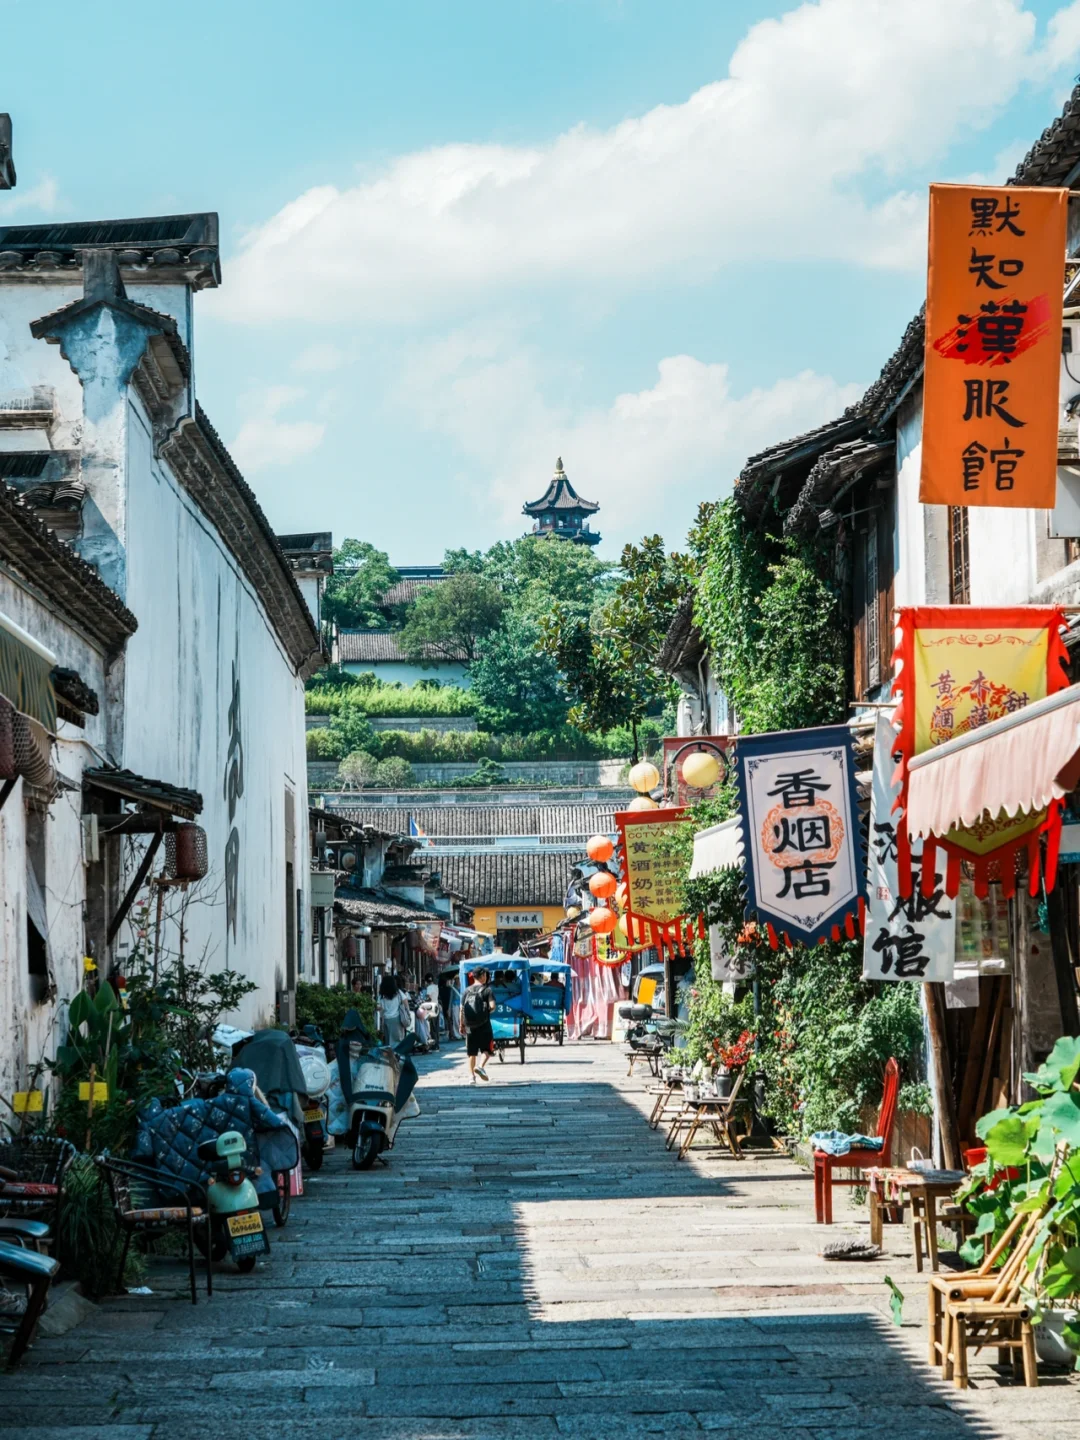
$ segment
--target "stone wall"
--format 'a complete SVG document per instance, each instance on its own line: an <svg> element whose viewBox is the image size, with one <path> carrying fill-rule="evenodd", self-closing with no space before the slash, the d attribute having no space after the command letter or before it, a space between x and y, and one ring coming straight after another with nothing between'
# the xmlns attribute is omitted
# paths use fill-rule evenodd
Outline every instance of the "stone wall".
<svg viewBox="0 0 1080 1440"><path fill-rule="evenodd" d="M628 762L624 760L600 760L596 761L562 761L502 762L502 768L510 781L531 784L541 783L572 788L625 789L625 781L620 778ZM451 788L464 777L475 773L476 763L449 763L433 764L419 763L412 766L417 784L431 783ZM308 761L308 788L316 791L336 788L337 763L333 762Z"/></svg>

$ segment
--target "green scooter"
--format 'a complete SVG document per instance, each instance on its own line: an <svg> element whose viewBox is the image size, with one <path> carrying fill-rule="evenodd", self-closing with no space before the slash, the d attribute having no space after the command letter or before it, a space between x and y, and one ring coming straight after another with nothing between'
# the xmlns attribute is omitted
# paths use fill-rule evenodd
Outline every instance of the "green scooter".
<svg viewBox="0 0 1080 1440"><path fill-rule="evenodd" d="M230 1253L241 1273L251 1272L260 1255L269 1253L270 1247L261 1214L258 1195L247 1168L247 1143L239 1131L227 1131L198 1145L198 1157L210 1165L210 1177L207 1183L209 1218L209 1240L204 1229L196 1230L202 1246L209 1243L211 1260L218 1261Z"/></svg>

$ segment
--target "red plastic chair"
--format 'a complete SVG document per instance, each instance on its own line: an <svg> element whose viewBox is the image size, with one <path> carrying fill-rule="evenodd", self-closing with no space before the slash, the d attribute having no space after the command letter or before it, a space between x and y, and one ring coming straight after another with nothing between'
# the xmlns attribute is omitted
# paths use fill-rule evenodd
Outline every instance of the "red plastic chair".
<svg viewBox="0 0 1080 1440"><path fill-rule="evenodd" d="M814 1184L816 1219L818 1224L832 1224L832 1185L852 1187L866 1183L861 1179L837 1179L832 1172L837 1169L862 1168L889 1165L899 1086L899 1067L895 1058L890 1058L885 1069L882 1101L877 1121L876 1134L883 1142L880 1149L854 1148L842 1156L831 1155L819 1150L814 1151Z"/></svg>

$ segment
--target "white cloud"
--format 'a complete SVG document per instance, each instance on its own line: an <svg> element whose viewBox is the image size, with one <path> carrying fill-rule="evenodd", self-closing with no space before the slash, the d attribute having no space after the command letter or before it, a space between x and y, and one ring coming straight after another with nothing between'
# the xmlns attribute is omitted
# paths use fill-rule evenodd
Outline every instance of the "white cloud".
<svg viewBox="0 0 1080 1440"><path fill-rule="evenodd" d="M256 322L287 318L350 323L359 318L401 321L455 309L497 289L549 283L624 284L661 275L691 280L739 259L830 258L877 266L919 267L924 249L924 184L957 137L989 124L1028 79L1041 81L1080 54L1080 2L1058 12L1040 46L1033 15L1015 0L819 0L753 26L732 55L726 78L704 86L682 104L663 105L602 132L582 125L535 147L448 143L402 156L377 177L348 188L321 186L304 193L248 236L215 303L232 318ZM895 188L872 202L859 194L859 183L885 180Z"/></svg>
<svg viewBox="0 0 1080 1440"><path fill-rule="evenodd" d="M328 373L341 369L348 361L349 357L346 351L339 346L329 343L316 343L305 348L297 357L293 364L293 369L302 373Z"/></svg>
<svg viewBox="0 0 1080 1440"><path fill-rule="evenodd" d="M21 188L0 195L0 217L6 220L24 211L36 211L46 214L51 214L56 210L58 201L58 190L57 181L47 174L34 186L29 189Z"/></svg>
<svg viewBox="0 0 1080 1440"><path fill-rule="evenodd" d="M602 504L598 522L608 552L645 532L661 531L672 545L681 543L700 499L725 495L748 454L834 418L865 389L808 371L735 395L728 365L705 363L689 355L668 356L659 362L656 382L648 388L618 395L609 405L575 408L547 403L533 356L496 333L472 329L458 332L430 347L416 347L398 392L399 399L423 424L447 438L464 460L456 483L486 496L511 534L521 523L521 504L542 494L558 454L580 493Z"/></svg>
<svg viewBox="0 0 1080 1440"><path fill-rule="evenodd" d="M246 397L246 405L252 412L242 424L230 447L230 452L243 472L254 473L270 466L290 464L314 450L321 444L326 430L325 424L306 420L282 420L277 417L279 411L304 399L307 392L299 387L279 385L270 387L259 395Z"/></svg>

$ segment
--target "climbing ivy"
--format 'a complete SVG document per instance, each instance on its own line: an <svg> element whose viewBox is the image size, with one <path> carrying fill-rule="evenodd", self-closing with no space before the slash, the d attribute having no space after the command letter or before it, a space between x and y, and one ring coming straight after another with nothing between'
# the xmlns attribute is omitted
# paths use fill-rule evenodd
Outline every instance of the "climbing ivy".
<svg viewBox="0 0 1080 1440"><path fill-rule="evenodd" d="M741 874L728 871L684 883L686 909L719 926L724 944L752 950L759 982L756 1069L765 1076L765 1109L780 1132L798 1136L826 1128L859 1129L861 1111L877 1103L886 1059L895 1054L909 1083L919 1078L922 1026L916 986L872 984L861 979L861 941L772 950L762 930L746 926ZM847 624L829 553L818 543L779 538L750 524L732 500L702 507L690 541L698 575L694 619L718 668L720 682L738 718L740 733L757 733L843 722L847 714ZM691 1049L696 1059L748 1016L749 986L733 1002L710 978L709 942L698 942L689 1006ZM693 832L736 813L735 787L728 785L719 796L694 809L694 825L685 827L686 874Z"/></svg>
<svg viewBox="0 0 1080 1440"><path fill-rule="evenodd" d="M694 619L718 666L721 683L745 733L795 729L844 720L846 712L846 632L839 590L829 571L829 557L818 543L777 538L752 526L732 499L702 507L690 539L699 576Z"/></svg>

